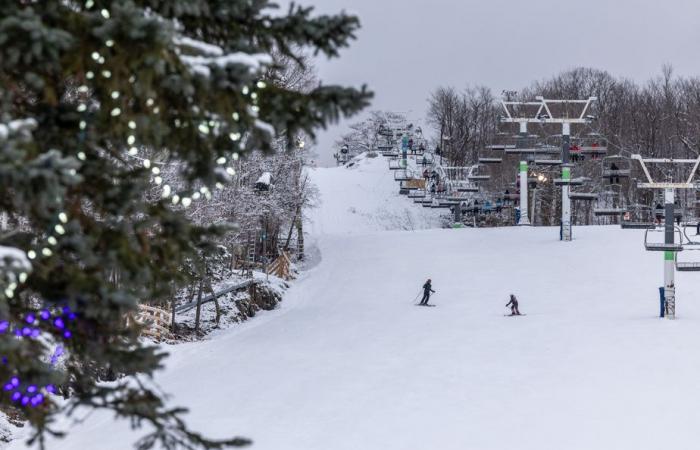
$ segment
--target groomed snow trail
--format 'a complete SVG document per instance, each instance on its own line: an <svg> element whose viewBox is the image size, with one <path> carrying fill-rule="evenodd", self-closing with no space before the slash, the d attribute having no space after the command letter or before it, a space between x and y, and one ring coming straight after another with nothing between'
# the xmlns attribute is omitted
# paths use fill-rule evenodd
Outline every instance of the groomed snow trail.
<svg viewBox="0 0 700 450"><path fill-rule="evenodd" d="M355 178L351 168L318 169L311 172L321 191L323 204L312 214L322 261L293 286L279 309L232 330L223 331L204 342L171 347L172 356L158 380L165 390L174 394L173 403L190 406L189 423L206 434L221 437L239 434L253 438L255 450L460 450L625 449L697 449L697 406L700 402L700 350L700 278L687 273L677 275L677 321L656 319L663 255L643 252L643 233L610 227L575 227L573 243L559 243L556 228L522 228L398 231L378 231L388 222L347 212L346 205L328 204L344 196L352 203L368 186L356 187L357 179L369 178L381 160L368 162ZM98 412L48 448L125 450L138 436L106 414ZM412 302L427 276L433 278L436 308L415 307ZM526 317L504 317L509 293L517 294ZM412 205L406 199L395 197L390 212ZM415 223L428 225L432 219L425 217Z"/></svg>

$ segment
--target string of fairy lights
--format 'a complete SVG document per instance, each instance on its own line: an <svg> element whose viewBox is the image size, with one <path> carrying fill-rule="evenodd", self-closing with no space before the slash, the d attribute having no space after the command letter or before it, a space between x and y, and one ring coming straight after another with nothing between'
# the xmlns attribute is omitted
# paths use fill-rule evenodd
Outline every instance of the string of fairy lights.
<svg viewBox="0 0 700 450"><path fill-rule="evenodd" d="M100 103L91 102L91 92L97 92L89 86L100 79L109 80L114 76L104 65L115 45L115 40L109 39L104 42L104 47L89 54L88 69L84 74L84 83L77 88L78 100L76 111L82 115L78 125L79 142L83 142L89 126L87 116L92 111L98 110L105 105L109 110L109 117L117 119L125 115L123 93L117 90L110 91L107 99L101 99ZM187 192L176 192L176 188L164 180L161 166L165 163L153 162L139 145L139 128L136 121L130 119L127 123L128 132L124 140L124 154L135 163L134 167L142 167L150 172L151 182L160 188L160 199L169 199L171 204L187 208L196 200L211 200L213 192L206 186ZM65 326L76 319L76 314L64 307L56 317L46 308L34 314L30 313L26 316L24 325L14 327L7 321L0 321L0 334L11 331L19 338L37 339L41 334L39 324L43 321L50 322L50 327L59 331L64 339L69 339L72 333ZM26 252L27 258L32 261L51 257L62 236L67 234L70 218L64 210L56 214L54 224L42 238ZM18 376L14 376L3 385L12 401L22 406L35 407L43 403L46 395L56 393L54 385L41 386L25 385ZM32 268L31 263L18 272L8 271L7 276L8 285L0 291L8 300L14 297L19 286L27 281ZM241 94L250 98L250 113L256 115L259 111L258 101L262 90L266 88L265 81L257 81L253 87L245 86L241 89ZM217 168L229 176L237 175L233 165L239 158L239 153L235 150L229 158L221 156L216 159ZM220 133L223 123L219 118L200 121L196 131L206 136ZM145 104L150 114L157 115L161 112L155 95L146 99ZM242 132L233 131L227 136L232 143L242 149L244 145ZM75 154L78 161L87 162L88 154L80 147ZM109 20L111 16L109 9L103 8L98 11L103 20ZM64 351L59 345L51 358L52 365ZM92 10L95 5L94 0L87 0L84 5L86 10ZM239 124L241 117L239 113L233 111L230 119ZM172 125L176 128L187 126L176 117ZM133 74L128 81L133 85L137 80ZM215 187L222 190L225 184L216 182ZM77 175L77 169L70 169L70 175ZM2 363L7 365L7 360L3 358Z"/></svg>

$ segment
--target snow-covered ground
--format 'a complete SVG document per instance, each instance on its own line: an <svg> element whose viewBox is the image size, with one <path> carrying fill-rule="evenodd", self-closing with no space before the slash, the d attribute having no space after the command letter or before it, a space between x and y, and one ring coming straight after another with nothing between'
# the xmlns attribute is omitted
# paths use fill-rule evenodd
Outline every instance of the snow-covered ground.
<svg viewBox="0 0 700 450"><path fill-rule="evenodd" d="M241 435L252 438L258 450L407 450L678 449L697 449L697 406L700 402L700 275L677 275L677 321L658 320L658 287L662 279L662 254L643 251L643 232L609 227L575 227L573 243L559 242L556 228L436 229L406 231L436 224L422 209L395 195L396 184L387 182L386 162L380 159L361 163L357 169L317 169L311 172L321 191L322 203L312 216L315 243L322 259L293 285L279 308L232 329L215 333L210 340L171 347L172 355L158 381L173 397L173 403L190 407L189 423L206 434L218 437ZM69 438L50 444L51 449L98 448L102 450L125 450L138 436L108 414L95 412L83 423L72 427ZM423 281L432 277L437 308L413 307ZM518 295L524 317L504 317L509 293ZM412 218L412 227L404 227L403 216Z"/></svg>

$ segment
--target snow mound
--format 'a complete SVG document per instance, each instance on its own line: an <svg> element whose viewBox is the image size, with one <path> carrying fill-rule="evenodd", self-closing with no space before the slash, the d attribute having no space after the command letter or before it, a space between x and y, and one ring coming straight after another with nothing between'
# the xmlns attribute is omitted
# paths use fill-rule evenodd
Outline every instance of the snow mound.
<svg viewBox="0 0 700 450"><path fill-rule="evenodd" d="M362 154L350 161L348 165L331 168L317 168L309 170L311 180L317 186L320 193L320 204L310 212L309 228L311 235L354 234L362 234L390 230L414 230L438 228L442 225L441 212L415 204L406 197L398 194L399 184L393 179L393 172L388 169L388 161L380 156L372 157Z"/></svg>

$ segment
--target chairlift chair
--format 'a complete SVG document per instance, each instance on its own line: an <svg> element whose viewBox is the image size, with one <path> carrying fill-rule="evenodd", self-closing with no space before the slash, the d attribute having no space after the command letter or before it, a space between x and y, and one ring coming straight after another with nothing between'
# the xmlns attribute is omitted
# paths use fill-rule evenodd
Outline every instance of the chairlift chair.
<svg viewBox="0 0 700 450"><path fill-rule="evenodd" d="M593 192L570 192L568 197L572 200L577 201L594 201L598 199L598 194Z"/></svg>
<svg viewBox="0 0 700 450"><path fill-rule="evenodd" d="M395 171L394 172L394 180L397 181L407 181L414 178L412 171L411 171L407 169L400 169Z"/></svg>
<svg viewBox="0 0 700 450"><path fill-rule="evenodd" d="M395 159L389 161L389 169L391 170L395 170L406 169L406 163L401 159Z"/></svg>
<svg viewBox="0 0 700 450"><path fill-rule="evenodd" d="M678 234L678 242L671 243L667 244L663 242L652 242L649 238L649 233L659 233L663 236L665 236L665 228L663 227L647 228L645 232L644 244L647 251L668 251L679 252L683 250L682 237L681 231L678 227L674 227L674 236Z"/></svg>
<svg viewBox="0 0 700 450"><path fill-rule="evenodd" d="M582 139L580 144L581 153L583 154L595 156L607 154L608 150L608 143L606 139L597 133L590 133L589 135Z"/></svg>
<svg viewBox="0 0 700 450"><path fill-rule="evenodd" d="M629 178L631 174L631 159L618 155L604 156L601 161L602 169L601 178L605 179L609 179L611 184L619 184L620 178Z"/></svg>

